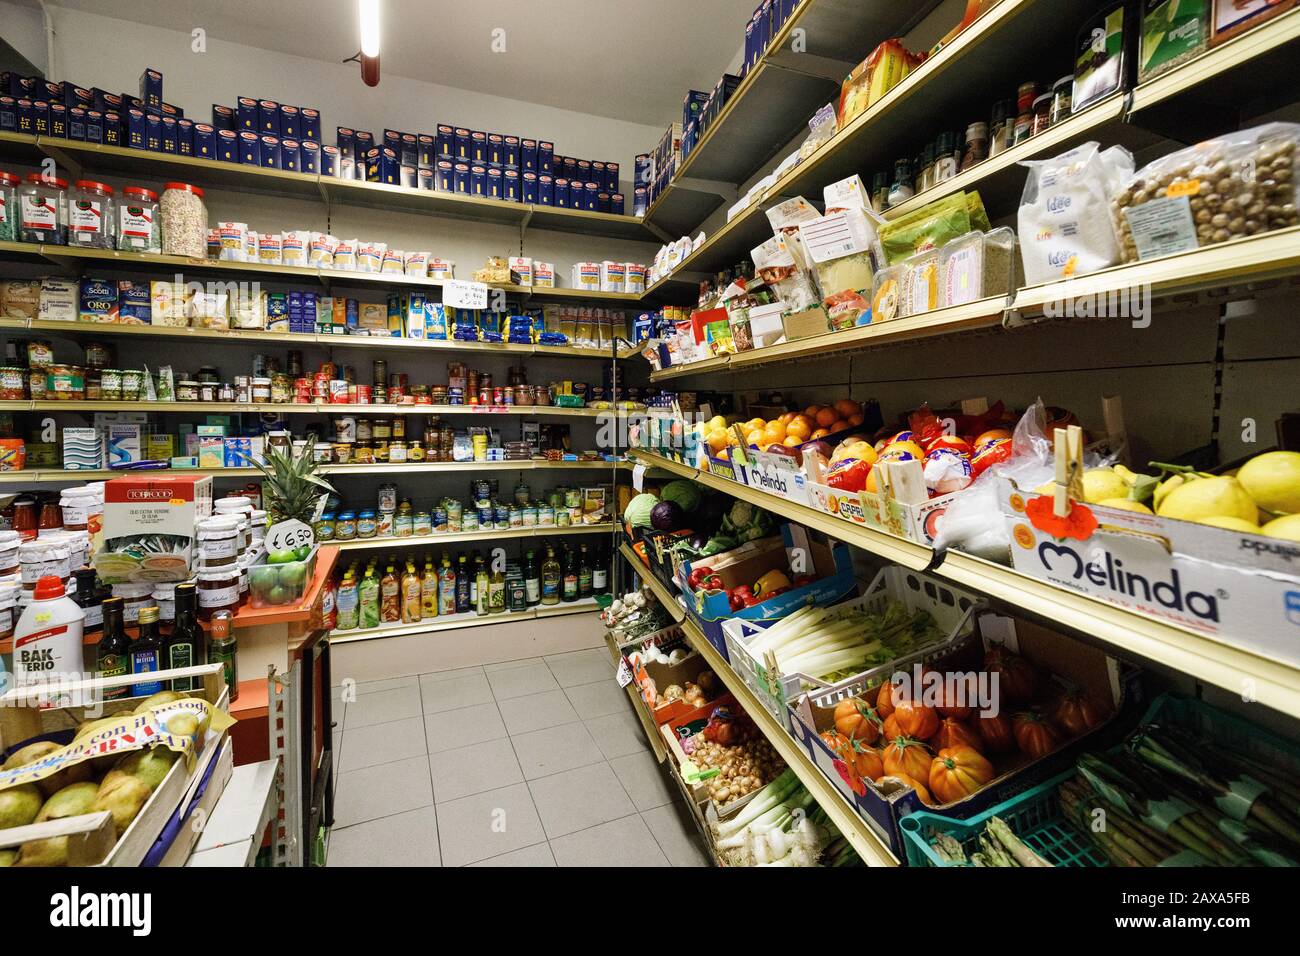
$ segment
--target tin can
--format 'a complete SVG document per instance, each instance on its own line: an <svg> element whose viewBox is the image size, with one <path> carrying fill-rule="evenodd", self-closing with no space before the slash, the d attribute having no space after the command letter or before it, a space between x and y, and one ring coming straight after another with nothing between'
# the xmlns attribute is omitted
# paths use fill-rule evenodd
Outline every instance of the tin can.
<svg viewBox="0 0 1300 956"><path fill-rule="evenodd" d="M371 404L373 399L373 391L372 386L362 385L355 385L355 402L358 404Z"/></svg>
<svg viewBox="0 0 1300 956"><path fill-rule="evenodd" d="M433 518L429 512L422 511L414 513L412 520L412 531L415 536L427 536L433 533Z"/></svg>
<svg viewBox="0 0 1300 956"><path fill-rule="evenodd" d="M521 507L522 523L522 527L536 527L538 523L538 508L534 505L528 504Z"/></svg>
<svg viewBox="0 0 1300 956"><path fill-rule="evenodd" d="M378 487L377 492L378 510L396 511L397 506L397 486L393 483L384 483Z"/></svg>
<svg viewBox="0 0 1300 956"><path fill-rule="evenodd" d="M394 511L379 511L376 517L377 537L390 537L394 536Z"/></svg>
<svg viewBox="0 0 1300 956"><path fill-rule="evenodd" d="M446 532L449 528L450 519L449 508L439 505L434 508L432 516L433 530L439 533ZM460 516L457 515L458 523Z"/></svg>

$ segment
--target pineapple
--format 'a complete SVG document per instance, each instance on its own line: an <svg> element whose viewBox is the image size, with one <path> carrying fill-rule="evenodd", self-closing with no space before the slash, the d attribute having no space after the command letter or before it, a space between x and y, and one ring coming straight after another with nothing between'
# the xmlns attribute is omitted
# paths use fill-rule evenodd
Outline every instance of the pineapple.
<svg viewBox="0 0 1300 956"><path fill-rule="evenodd" d="M329 493L338 493L331 484L315 473L317 466L308 447L296 455L291 447L287 449L277 446L268 446L263 462L246 459L263 473L263 504L270 524L292 519L300 520L310 526L314 524L321 501Z"/></svg>

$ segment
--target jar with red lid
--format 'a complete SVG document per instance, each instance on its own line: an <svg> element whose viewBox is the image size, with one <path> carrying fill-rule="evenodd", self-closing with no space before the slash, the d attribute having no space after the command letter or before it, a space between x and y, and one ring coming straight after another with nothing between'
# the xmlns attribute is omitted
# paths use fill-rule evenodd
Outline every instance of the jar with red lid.
<svg viewBox="0 0 1300 956"><path fill-rule="evenodd" d="M88 248L109 249L116 248L115 224L116 220L116 206L114 189L106 184L91 180L78 180L68 196L68 245Z"/></svg>
<svg viewBox="0 0 1300 956"><path fill-rule="evenodd" d="M21 181L18 176L8 172L0 171L0 241L15 241L17 237L16 224L19 210L17 196L17 189Z"/></svg>
<svg viewBox="0 0 1300 956"><path fill-rule="evenodd" d="M163 250L165 254L185 256L202 259L207 257L208 216L202 188L186 183L172 182L165 185L160 204Z"/></svg>
<svg viewBox="0 0 1300 956"><path fill-rule="evenodd" d="M159 209L159 196L153 191L139 186L128 186L122 189L122 198L117 204L117 221L116 225L117 245L119 249L143 253L162 253L161 219Z"/></svg>
<svg viewBox="0 0 1300 956"><path fill-rule="evenodd" d="M19 241L67 245L67 196L68 183L62 179L33 172L27 176L22 186L18 191L20 219Z"/></svg>

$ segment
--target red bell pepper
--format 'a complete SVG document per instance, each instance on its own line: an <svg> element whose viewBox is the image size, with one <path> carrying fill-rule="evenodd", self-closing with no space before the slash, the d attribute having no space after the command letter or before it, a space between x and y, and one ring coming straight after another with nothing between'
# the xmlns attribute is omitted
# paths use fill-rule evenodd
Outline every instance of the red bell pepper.
<svg viewBox="0 0 1300 956"><path fill-rule="evenodd" d="M701 580L713 573L712 569L706 566L698 566L693 568L688 578L688 584L693 590L699 589Z"/></svg>

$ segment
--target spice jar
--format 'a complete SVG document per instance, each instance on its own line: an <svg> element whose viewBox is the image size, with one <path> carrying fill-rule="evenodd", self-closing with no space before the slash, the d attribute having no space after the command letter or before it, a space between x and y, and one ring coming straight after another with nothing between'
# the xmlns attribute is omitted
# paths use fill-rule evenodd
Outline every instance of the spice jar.
<svg viewBox="0 0 1300 956"><path fill-rule="evenodd" d="M23 186L18 190L21 221L19 235L20 241L67 245L67 181L54 177L46 177L38 173L32 173L27 176Z"/></svg>
<svg viewBox="0 0 1300 956"><path fill-rule="evenodd" d="M19 177L11 173L0 171L0 241L16 241L18 233L16 228L19 214L18 197L17 189L20 183Z"/></svg>
<svg viewBox="0 0 1300 956"><path fill-rule="evenodd" d="M84 371L81 367L68 365L56 364L49 366L47 370L47 382L46 386L47 398L59 400L79 400L84 399L85 388Z"/></svg>
<svg viewBox="0 0 1300 956"><path fill-rule="evenodd" d="M175 388L175 400L184 402L197 401L200 399L200 387L199 383L193 380L181 380L176 383ZM120 392L120 379L118 387ZM105 370L106 374L110 370Z"/></svg>
<svg viewBox="0 0 1300 956"><path fill-rule="evenodd" d="M1039 95L1039 84L1033 80L1020 84L1017 90L1016 108L1018 114L1031 113L1035 101Z"/></svg>
<svg viewBox="0 0 1300 956"><path fill-rule="evenodd" d="M1013 125L1012 146L1017 145L1029 139L1033 132L1033 122L1034 118L1032 110L1021 112L1016 118Z"/></svg>
<svg viewBox="0 0 1300 956"><path fill-rule="evenodd" d="M935 185L942 183L956 176L959 170L959 158L956 153L956 136L951 132L945 131L938 136L936 143L934 164L932 180Z"/></svg>
<svg viewBox="0 0 1300 956"><path fill-rule="evenodd" d="M91 180L78 180L68 198L68 245L105 249L116 248L115 232L116 210L113 188L106 184Z"/></svg>
<svg viewBox="0 0 1300 956"><path fill-rule="evenodd" d="M160 205L163 253L184 256L203 259L207 254L208 213L205 206L203 190L193 185L177 182L166 183Z"/></svg>
<svg viewBox="0 0 1300 956"><path fill-rule="evenodd" d="M210 620L215 611L226 610L233 614L238 610L240 590L240 573L237 565L229 569L201 573L197 576L198 590L199 616L201 620Z"/></svg>
<svg viewBox="0 0 1300 956"><path fill-rule="evenodd" d="M1072 109L1072 91L1074 80L1074 75L1068 75L1059 79L1053 84L1050 114L1050 125L1054 125L1069 117Z"/></svg>
<svg viewBox="0 0 1300 956"><path fill-rule="evenodd" d="M268 377L254 377L251 382L251 398L253 403L271 403L272 390L271 379Z"/></svg>
<svg viewBox="0 0 1300 956"><path fill-rule="evenodd" d="M121 397L123 401L132 402L138 401L143 383L143 370L137 369L123 369L121 377Z"/></svg>
<svg viewBox="0 0 1300 956"><path fill-rule="evenodd" d="M1014 138L1014 122L1013 105L1010 100L1002 100L995 104L993 109L990 127L989 156L996 156L1011 146Z"/></svg>
<svg viewBox="0 0 1300 956"><path fill-rule="evenodd" d="M1051 117L1053 96L1050 92L1041 95L1034 100L1032 112L1033 116L1032 123L1031 135L1035 135L1049 128L1052 121Z"/></svg>
<svg viewBox="0 0 1300 956"><path fill-rule="evenodd" d="M965 151L961 165L961 170L965 171L988 157L988 125L983 122L976 122L969 125L966 131L966 138Z"/></svg>
<svg viewBox="0 0 1300 956"><path fill-rule="evenodd" d="M314 528L317 541L322 543L333 540L335 536L336 519L333 511L327 511L322 513L321 517L314 524Z"/></svg>
<svg viewBox="0 0 1300 956"><path fill-rule="evenodd" d="M145 253L161 253L162 243L158 194L143 187L129 186L122 189L122 199L116 204L117 218L117 248L124 250Z"/></svg>
<svg viewBox="0 0 1300 956"><path fill-rule="evenodd" d="M16 366L0 367L0 400L23 400L26 396L25 380L26 369Z"/></svg>

